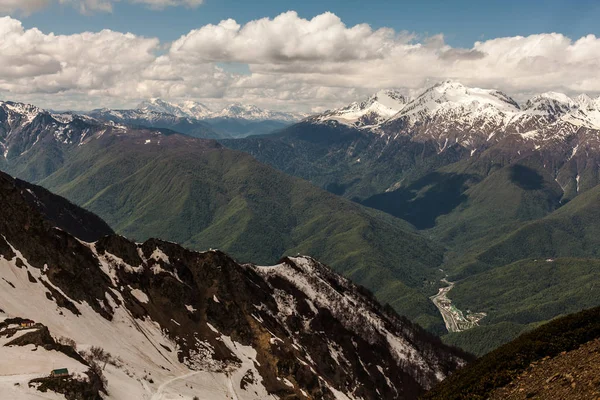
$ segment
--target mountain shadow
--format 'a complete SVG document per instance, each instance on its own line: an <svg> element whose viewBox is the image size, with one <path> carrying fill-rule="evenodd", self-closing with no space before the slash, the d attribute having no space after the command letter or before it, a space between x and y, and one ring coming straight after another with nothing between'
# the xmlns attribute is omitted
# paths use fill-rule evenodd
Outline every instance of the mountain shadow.
<svg viewBox="0 0 600 400"><path fill-rule="evenodd" d="M510 167L510 178L512 182L521 188L525 190L538 190L542 189L544 184L544 180L542 176L535 170L523 165L517 164Z"/></svg>
<svg viewBox="0 0 600 400"><path fill-rule="evenodd" d="M450 212L467 200L468 196L464 194L467 182L473 179L477 179L475 175L433 172L416 181L407 187L400 188L391 192L381 193L368 198L360 204L380 210L409 222L419 229L426 229L434 227L436 218Z"/></svg>

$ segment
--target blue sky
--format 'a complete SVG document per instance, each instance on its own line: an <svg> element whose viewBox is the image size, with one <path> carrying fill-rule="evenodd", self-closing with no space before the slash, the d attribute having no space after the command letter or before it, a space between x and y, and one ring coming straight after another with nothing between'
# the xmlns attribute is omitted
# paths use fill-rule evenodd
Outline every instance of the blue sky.
<svg viewBox="0 0 600 400"><path fill-rule="evenodd" d="M428 1L358 0L310 0L298 1L264 0L258 1L232 0L206 0L199 8L171 7L159 11L149 9L142 5L123 2L115 3L113 13L95 13L91 15L81 15L75 9L57 4L27 17L19 17L26 27L37 27L46 32L69 34L89 30L95 31L106 28L122 32L131 32L139 35L160 37L164 42L174 40L191 30L210 23L217 23L223 19L232 18L241 24L264 17L274 17L285 11L296 10L301 17L309 19L326 11L335 12L348 26L366 22L375 28L390 27L399 31L406 30L419 34L444 34L447 42L452 46L469 47L477 40L508 36L558 32L575 39L590 33L600 37L600 1L585 0L567 1L563 0L527 1L505 0L501 1L433 0Z"/></svg>

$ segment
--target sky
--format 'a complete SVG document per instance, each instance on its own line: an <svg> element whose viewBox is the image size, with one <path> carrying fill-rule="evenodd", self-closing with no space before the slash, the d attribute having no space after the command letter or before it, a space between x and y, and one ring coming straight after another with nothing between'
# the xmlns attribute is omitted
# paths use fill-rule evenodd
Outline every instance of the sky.
<svg viewBox="0 0 600 400"><path fill-rule="evenodd" d="M597 97L600 91L600 2L584 0L478 1L306 0L302 1L262 0L257 2L225 0L0 0L0 98L28 102L54 109L127 108L153 96L174 101L193 99L217 108L233 102L247 103L278 110L317 111L357 101L382 88L396 88L411 96L441 80L454 79L468 85L502 90L519 100L543 91L559 91L571 95L586 93Z"/></svg>

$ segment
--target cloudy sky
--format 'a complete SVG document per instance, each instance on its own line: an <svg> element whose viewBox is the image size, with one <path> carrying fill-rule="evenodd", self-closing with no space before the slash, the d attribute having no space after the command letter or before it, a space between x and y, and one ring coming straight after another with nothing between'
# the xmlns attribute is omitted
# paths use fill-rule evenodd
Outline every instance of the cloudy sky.
<svg viewBox="0 0 600 400"><path fill-rule="evenodd" d="M53 109L87 109L101 107L130 107L147 98L160 97L169 100L194 99L216 107L231 102L243 102L280 110L316 111L341 105L361 98L381 88L396 88L412 95L427 86L444 79L456 79L467 85L500 89L520 100L537 92L552 90L575 94L585 92L596 96L600 92L600 2L583 0L577 2L556 0L520 2L510 0L482 2L476 1L307 0L301 1L263 0L259 2L224 0L0 0L0 99L25 101Z"/></svg>

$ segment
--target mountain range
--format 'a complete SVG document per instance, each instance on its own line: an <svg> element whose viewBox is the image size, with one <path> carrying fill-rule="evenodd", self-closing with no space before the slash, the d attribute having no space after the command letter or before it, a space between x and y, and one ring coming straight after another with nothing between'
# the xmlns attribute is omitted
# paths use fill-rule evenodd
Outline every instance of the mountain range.
<svg viewBox="0 0 600 400"><path fill-rule="evenodd" d="M438 160L446 158L450 162L477 155L491 163L510 163L536 156L547 158L546 169L553 174L569 199L577 193L577 188L593 187L597 182L586 169L589 154L596 154L600 150L597 133L600 129L600 98L593 99L585 95L572 99L560 93L546 93L535 96L521 105L501 91L467 87L455 81L445 81L430 88L410 101L395 91L382 91L365 101L310 117L272 138L255 138L231 143L231 147L245 149L260 159L290 173L302 176L324 187L330 186L348 197L366 198L376 192L392 191L404 178L413 179L406 173L413 172L415 164L421 169L434 158L434 167L447 162ZM281 145L283 152L296 145L313 146L314 158L300 170L294 157L287 163L269 159L270 147ZM370 176L363 180L370 182L368 186L355 176L366 169L368 175L374 168L379 176L381 168L393 169L374 181ZM319 150L315 144L318 139L334 145L327 154L328 160L321 160ZM324 161L334 163L333 168L321 172L315 169ZM398 160L398 153L409 153L414 160L407 161L404 154ZM256 147L260 144L264 150L259 151ZM410 147L403 151L399 146Z"/></svg>
<svg viewBox="0 0 600 400"><path fill-rule="evenodd" d="M218 111L214 111L205 105L201 103L189 100L179 103L170 102L157 98L153 98L139 104L136 109L143 111L151 111L169 114L177 116L198 119L234 118L259 121L269 120L287 122L291 123L296 122L308 116L309 115L305 113L285 112L266 110L253 105L237 103L231 104Z"/></svg>
<svg viewBox="0 0 600 400"><path fill-rule="evenodd" d="M311 257L286 257L271 267L239 263L221 251L193 252L173 243L152 239L139 244L112 233L98 217L39 187L22 182L0 172L0 338L2 359L12 361L1 366L0 397L9 399L57 398L78 399L160 399L178 396L218 399L296 398L343 399L415 398L467 362L472 356L447 346L388 307L382 307L366 289L355 285ZM58 375L47 376L53 369Z"/></svg>
<svg viewBox="0 0 600 400"><path fill-rule="evenodd" d="M415 232L414 228L404 221L336 196L260 163L247 154L230 150L214 141L194 138L169 131L138 128L77 116L61 122L45 111L33 108L32 114L19 114L25 105L4 102L6 134L0 136L7 156L0 159L0 168L16 176L39 184L98 214L119 233L141 240L158 237L177 242L198 250L221 248L243 262L273 263L285 255L307 254L322 260L352 279L374 291L381 301L427 326L441 326L442 322L434 306L427 299L443 258L441 248Z"/></svg>
<svg viewBox="0 0 600 400"><path fill-rule="evenodd" d="M597 266L598 180L598 100L583 96L572 99L557 93L540 94L521 104L500 91L467 87L455 81L444 81L411 100L392 90L382 90L364 101L308 118L272 134L238 139L221 139L217 142L178 135L171 131L76 115L54 115L26 105L6 102L0 107L0 142L4 152L0 167L18 177L44 186L101 215L116 231L141 240L157 236L200 250L219 247L245 262L274 263L281 257L307 253L331 265L335 270L372 290L378 299L452 343L481 355L524 332L560 315L599 305L595 293L600 282ZM447 296L459 313L457 331L448 325L430 298L451 281ZM484 318L469 323L469 311Z"/></svg>
<svg viewBox="0 0 600 400"><path fill-rule="evenodd" d="M449 296L459 309L485 312L488 316L469 332L450 333L446 339L481 354L514 337L520 332L558 315L599 304L585 300L587 290L594 290L599 275L589 265L595 265L595 237L597 193L600 159L598 112L599 100L583 95L572 99L559 93L547 93L535 96L521 104L500 91L467 87L455 81L445 81L431 87L412 100L407 100L393 91L381 92L364 101L314 116L272 135L220 142L229 147L248 152L256 158L289 174L301 177L336 194L408 221L424 236L445 247L444 274L457 283ZM541 269L537 261L558 258L565 258ZM514 288L514 292L500 293L495 287ZM527 286L530 280L536 281L540 286Z"/></svg>
<svg viewBox="0 0 600 400"><path fill-rule="evenodd" d="M111 121L116 123L154 128L166 128L195 137L216 139L244 137L259 134L266 134L288 126L306 117L308 114L282 112L266 110L250 105L237 103L229 105L218 111L213 111L203 104L191 100L175 103L156 98L141 103L134 109L117 110L109 109L98 109L82 113L91 117L105 121Z"/></svg>
<svg viewBox="0 0 600 400"><path fill-rule="evenodd" d="M118 398L164 398L175 393L192 397L198 384L208 396L248 398L415 398L473 358L453 345L483 357L425 396L439 399L465 392L483 398L522 393L518 378L537 386L544 375L593 348L596 329L585 320L593 311L548 323L563 315L600 306L599 155L598 99L547 92L520 103L498 90L470 88L454 81L443 81L411 100L395 90L382 90L363 101L317 115L262 135L232 139L215 129L214 120L194 118L208 112L203 105L191 102L176 105L156 100L135 110L55 113L17 102L0 102L0 169L17 177L0 174L0 200L5 211L0 216L1 309L0 336L6 356L25 359L16 380L0 386L0 393L34 395L38 389L64 393L88 393L90 398L101 398L103 392ZM58 363L66 365L80 378L57 381L40 378L41 370ZM560 330L566 332L554 347L544 344ZM546 373L531 372L539 362ZM30 356L31 347L46 351ZM441 335L444 345L430 333Z"/></svg>

